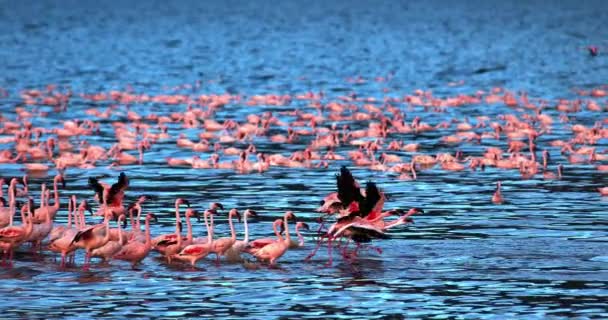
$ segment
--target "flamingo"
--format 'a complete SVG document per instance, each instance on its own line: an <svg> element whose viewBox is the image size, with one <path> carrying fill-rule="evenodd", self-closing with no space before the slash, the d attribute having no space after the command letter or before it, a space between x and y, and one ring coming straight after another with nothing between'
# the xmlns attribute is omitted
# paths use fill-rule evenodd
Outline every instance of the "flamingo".
<svg viewBox="0 0 608 320"><path fill-rule="evenodd" d="M213 241L213 228L209 224L208 217L212 217L215 212L214 210L209 209L204 212L204 220L207 230L207 237L205 242L200 241L196 243L189 245L182 249L180 253L174 256L173 258L190 263L193 269L197 262L197 261L207 256L211 252L211 248Z"/></svg>
<svg viewBox="0 0 608 320"><path fill-rule="evenodd" d="M103 223L87 227L76 233L70 244L73 244L79 248L85 249L85 259L83 269L88 270L90 264L91 252L95 249L103 246L110 240L109 221L112 216L111 212L107 212L104 219Z"/></svg>
<svg viewBox="0 0 608 320"><path fill-rule="evenodd" d="M17 178L12 178L8 189L9 203L9 207L0 207L0 228L3 228L7 226L12 226L16 203L15 194L16 194L15 190L17 182Z"/></svg>
<svg viewBox="0 0 608 320"><path fill-rule="evenodd" d="M191 217L196 215L196 213L193 209L189 208L186 211L186 219L188 234L185 240L180 234L181 229L177 229L175 235L177 236L174 239L168 238L157 243L157 248L163 248L162 250L165 257L166 257L169 264L171 263L174 256L178 253L184 248L192 243L192 226L190 220Z"/></svg>
<svg viewBox="0 0 608 320"><path fill-rule="evenodd" d="M123 202L124 194L129 185L129 181L124 172L121 172L118 179L117 183L113 184L111 187L105 184L100 183L96 178L90 177L88 181L89 185L96 193L99 203L102 204L103 211L109 210L112 214L114 220L117 220L118 216L127 213L122 203ZM105 214L98 212L98 215L105 215ZM103 192L107 190L107 194Z"/></svg>
<svg viewBox="0 0 608 320"><path fill-rule="evenodd" d="M492 202L495 204L502 204L504 200L503 199L501 192L501 182L499 181L498 180L497 185L495 191L495 192L492 197Z"/></svg>
<svg viewBox="0 0 608 320"><path fill-rule="evenodd" d="M7 253L9 260L8 265L12 265L13 255L14 248L20 245L31 233L33 229L33 225L32 221L31 216L30 204L25 204L21 210L22 219L23 223L19 226L10 226L0 229L0 248L4 253L4 260L6 260ZM27 217L24 215L27 210ZM14 212L14 204L12 204L13 210Z"/></svg>
<svg viewBox="0 0 608 320"><path fill-rule="evenodd" d="M248 222L247 224L248 217L255 217L258 215L254 210L246 209L243 214L244 218L244 230L245 234L243 240L237 240L225 254L226 259L231 262L237 262L242 260L240 253L244 251L247 246L249 242L249 235Z"/></svg>
<svg viewBox="0 0 608 320"><path fill-rule="evenodd" d="M216 264L219 265L220 259L232 246L236 241L236 235L232 219L235 215L240 223L241 217L237 209L232 208L229 212L228 218L229 222L229 225L231 233L231 237L226 237L217 239L212 242L211 247L211 252L216 254Z"/></svg>
<svg viewBox="0 0 608 320"><path fill-rule="evenodd" d="M120 251L114 255L114 259L122 260L131 262L132 269L133 268L146 257L151 249L150 224L150 220L153 219L157 220L156 216L151 213L147 213L145 221L145 234L146 238L144 243L136 240L132 240L122 247Z"/></svg>
<svg viewBox="0 0 608 320"><path fill-rule="evenodd" d="M53 181L54 203L52 206L47 203L47 204L43 206L41 201L41 207L34 211L34 223L38 223L44 219L46 219L46 211L48 211L52 220L53 220L60 206L59 196L57 184L58 182L62 182L62 187L65 188L65 180L63 175L59 174L54 177Z"/></svg>
<svg viewBox="0 0 608 320"><path fill-rule="evenodd" d="M34 245L38 246L41 252L42 247L41 246L42 240L46 238L50 233L53 228L53 221L51 216L51 212L49 210L45 210L45 214L46 218L42 223L34 223L33 230L31 234L27 237L27 241L32 242L32 248ZM44 189L44 183L43 185L43 191Z"/></svg>
<svg viewBox="0 0 608 320"><path fill-rule="evenodd" d="M94 249L91 253L91 257L100 257L103 261L110 260L114 255L120 251L125 242L124 239L121 224L125 219L125 215L121 215L118 219L117 224L118 233L118 237L117 241L110 240L104 245L98 248Z"/></svg>
<svg viewBox="0 0 608 320"><path fill-rule="evenodd" d="M287 211L283 218L283 223L285 230L285 238L280 238L275 241L264 246L259 248L254 249L250 247L245 251L251 254L260 261L268 261L270 265L274 265L277 260L288 250L291 242L291 240L289 232L288 221L289 218L296 218L291 211Z"/></svg>
<svg viewBox="0 0 608 320"><path fill-rule="evenodd" d="M289 249L293 249L302 248L304 245L304 239L300 232L300 229L310 230L309 225L304 222L300 222L302 221L296 223L295 230L298 240L292 239L291 240L289 245ZM281 235L284 231L284 227L282 223L281 227L281 231L280 233Z"/></svg>
<svg viewBox="0 0 608 320"><path fill-rule="evenodd" d="M84 224L82 224L78 221L77 214L84 216L84 212L88 206L85 200L82 201L77 210L76 205L76 197L72 196L70 201L73 212L71 216L69 211L68 214L68 224L62 233L51 234L48 249L54 252L60 253L62 258L61 267L65 267L65 258L74 252L78 248L73 241L79 230L84 229ZM71 227L71 218L73 214L73 218L75 227Z"/></svg>
<svg viewBox="0 0 608 320"><path fill-rule="evenodd" d="M160 235L152 239L152 247L163 255L164 253L165 246L168 242L166 241L176 240L180 233L181 218L180 217L179 206L182 204L186 204L189 209L190 205L189 201L182 198L177 198L175 201L175 217L176 225L175 232L173 233ZM162 242L164 245L157 245Z"/></svg>

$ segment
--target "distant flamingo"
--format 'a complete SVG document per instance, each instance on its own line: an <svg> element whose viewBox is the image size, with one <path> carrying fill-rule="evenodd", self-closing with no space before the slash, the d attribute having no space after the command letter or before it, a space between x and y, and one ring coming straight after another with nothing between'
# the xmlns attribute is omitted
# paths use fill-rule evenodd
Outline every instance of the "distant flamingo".
<svg viewBox="0 0 608 320"><path fill-rule="evenodd" d="M501 182L499 181L498 180L495 192L492 197L492 202L495 204L502 204L504 200L503 199L501 192Z"/></svg>

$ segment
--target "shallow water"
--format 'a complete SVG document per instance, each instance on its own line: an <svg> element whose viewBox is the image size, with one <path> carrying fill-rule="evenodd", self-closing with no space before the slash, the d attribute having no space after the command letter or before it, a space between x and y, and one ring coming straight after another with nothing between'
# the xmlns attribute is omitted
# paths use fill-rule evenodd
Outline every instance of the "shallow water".
<svg viewBox="0 0 608 320"><path fill-rule="evenodd" d="M329 99L354 91L365 97L403 96L418 88L433 90L435 95L447 96L500 86L548 99L576 97L573 87L588 89L605 84L608 64L607 55L590 58L580 47L608 40L605 25L608 13L603 1L534 2L526 5L493 1L459 3L429 2L417 4L389 1L378 4L359 1L266 2L113 2L95 3L38 1L33 3L3 3L0 10L0 85L12 94L0 102L2 114L12 120L21 89L42 87L53 82L78 94L130 89L140 93L155 94L171 92L172 86L203 81L196 94L229 92L248 96L260 93L294 94L323 90ZM333 267L322 267L328 258L323 250L309 263L301 262L311 249L313 232L306 233L306 249L287 252L276 269L251 269L239 264L225 264L218 268L208 259L199 263L200 271L165 263L154 252L134 271L126 263L96 264L86 273L77 266L61 271L50 252L36 257L22 247L13 269L0 269L2 318L52 318L242 316L252 318L405 317L446 318L608 318L608 224L605 199L600 198L595 188L608 185L606 176L589 164L567 165L562 180L521 179L516 171L488 169L484 172L449 172L437 169L423 171L416 182L401 182L391 175L353 167L353 173L361 182L371 178L391 196L387 207L423 207L425 211L413 225L393 231L392 239L376 243L384 252L367 251L353 264L336 255ZM145 155L145 165L123 166L131 179L128 200L142 193L156 195L159 199L145 203L144 210L157 213L161 222L152 226L152 234L172 233L172 203L177 195L191 200L199 210L213 200L229 207L256 209L262 216L250 224L253 238L270 235L270 221L289 209L316 228L314 210L322 197L334 189L334 174L345 161L331 162L329 169L272 168L263 174L238 175L230 171L168 168L165 157L191 157L194 153L176 147L175 139L181 131L196 140L197 131L169 124L173 138L157 144ZM500 114L512 111L503 105L481 105L449 109L447 114L426 113L420 108L407 109L409 120L417 115L434 124L456 117ZM85 187L87 177L103 175L109 182L119 173L105 164L94 170L68 169L68 193L91 199L94 194ZM53 113L49 106L39 109L50 112L46 119L32 119L34 126L59 127L61 120L87 117L83 111L99 104L74 97L67 113ZM227 105L216 114L216 120L232 118L242 121L248 113L291 109L304 104L295 100L289 107ZM424 153L454 152L456 148L438 143L438 132L395 136L405 141L421 143ZM100 136L87 138L106 147L115 141L110 121L126 120L123 106L118 113L102 123ZM133 111L162 114L186 110L186 105L131 105ZM262 152L302 150L304 145L279 145L260 141L255 144ZM497 207L490 202L496 180L502 180L506 203ZM467 154L480 153L486 146L506 146L503 140L459 147ZM553 132L539 140L568 139L571 133L561 124L556 124ZM578 112L576 122L592 126L604 113ZM394 74L391 81L352 84L345 78L361 76L367 79ZM21 165L1 164L2 177L20 175ZM558 148L549 148L554 161L566 163ZM228 235L226 217L219 218L219 233ZM31 180L31 190L39 190L40 182L49 178ZM195 223L195 234L204 235L204 225ZM452 88L448 83L462 80L465 84ZM599 140L598 149L606 149L606 140ZM56 221L65 222L64 209Z"/></svg>

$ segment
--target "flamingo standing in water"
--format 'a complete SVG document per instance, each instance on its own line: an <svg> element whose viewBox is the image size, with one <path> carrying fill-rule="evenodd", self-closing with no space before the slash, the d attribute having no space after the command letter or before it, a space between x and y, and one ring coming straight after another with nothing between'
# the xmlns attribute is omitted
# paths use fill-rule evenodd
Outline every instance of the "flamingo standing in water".
<svg viewBox="0 0 608 320"><path fill-rule="evenodd" d="M83 269L88 270L90 264L91 252L95 249L103 246L110 240L109 221L112 216L111 212L107 212L103 223L87 227L82 230L77 232L70 244L74 244L76 246L85 250L85 259Z"/></svg>
<svg viewBox="0 0 608 320"><path fill-rule="evenodd" d="M46 219L46 211L48 211L52 221L60 207L58 188L57 184L60 182L62 183L62 187L65 188L65 180L63 175L59 174L54 177L53 181L54 203L52 206L47 203L43 206L41 201L41 207L34 211L34 219L35 223L37 223Z"/></svg>
<svg viewBox="0 0 608 320"><path fill-rule="evenodd" d="M6 257L8 253L8 265L12 265L14 248L19 246L23 242L24 242L31 233L33 229L33 222L32 224L30 205L26 204L21 208L22 222L20 226L10 226L0 229L0 249L3 251L4 255L3 261L6 261ZM24 215L27 210L27 217Z"/></svg>
<svg viewBox="0 0 608 320"><path fill-rule="evenodd" d="M12 226L13 222L13 218L15 211L16 203L15 194L16 194L15 190L17 182L18 182L16 178L12 178L8 188L9 206L0 208L0 228L3 228L7 226Z"/></svg>
<svg viewBox="0 0 608 320"><path fill-rule="evenodd" d="M209 216L212 219L213 214L216 214L214 210L209 209L204 212L204 221L206 226L207 232L207 237L205 242L200 241L200 242L189 245L182 249L180 253L174 256L173 258L190 263L193 269L197 262L197 261L207 256L211 251L211 246L213 242L213 229L209 223Z"/></svg>
<svg viewBox="0 0 608 320"><path fill-rule="evenodd" d="M212 242L211 247L211 252L216 254L216 264L219 265L220 259L232 246L236 241L236 235L234 227L232 220L235 215L240 223L241 217L237 209L232 208L229 212L228 218L229 222L229 225L231 233L231 237L226 237L217 239Z"/></svg>
<svg viewBox="0 0 608 320"><path fill-rule="evenodd" d="M50 250L61 254L61 268L65 267L65 258L72 253L78 248L73 242L74 238L79 231L80 227L82 227L77 216L77 211L83 215L87 205L85 200L82 201L78 209L76 209L76 197L72 196L69 202L69 205L73 211L71 215L69 210L68 213L68 224L63 230L59 229L58 231L52 231L48 246ZM72 227L72 215L73 217L75 227Z"/></svg>
<svg viewBox="0 0 608 320"><path fill-rule="evenodd" d="M122 260L131 262L132 269L133 268L146 257L151 249L150 224L150 220L153 219L157 220L156 216L151 213L147 213L145 221L145 242L141 242L136 240L131 241L122 247L118 253L114 255L114 259Z"/></svg>
<svg viewBox="0 0 608 320"><path fill-rule="evenodd" d="M226 259L231 262L235 262L242 261L242 257L240 255L246 248L249 242L248 217L255 217L258 215L255 211L248 209L244 210L244 230L245 234L243 240L237 240L225 254Z"/></svg>
<svg viewBox="0 0 608 320"><path fill-rule="evenodd" d="M159 252L164 255L164 250L166 246L170 241L175 240L179 237L180 233L181 220L180 216L179 207L182 204L186 204L189 209L190 205L188 200L181 198L177 198L175 201L175 219L176 223L175 232L173 233L160 235L152 239L152 247ZM159 247L159 242L161 244Z"/></svg>
<svg viewBox="0 0 608 320"><path fill-rule="evenodd" d="M173 256L181 251L187 245L191 244L192 240L192 229L191 225L190 218L195 215L195 210L188 208L186 211L186 220L188 231L188 235L184 241L183 237L181 235L181 228L176 228L175 237L173 238L167 238L157 243L156 246L157 250L159 249L167 259L168 263L171 264Z"/></svg>
<svg viewBox="0 0 608 320"><path fill-rule="evenodd" d="M122 230L121 224L125 219L125 215L120 215L117 222L118 233L118 237L117 241L110 240L104 245L98 248L94 249L91 253L91 257L100 257L104 261L110 260L114 255L120 251L122 247L125 243Z"/></svg>
<svg viewBox="0 0 608 320"><path fill-rule="evenodd" d="M295 228L295 232L297 236L297 240L292 238L289 245L289 249L293 249L302 248L304 245L304 239L301 233L300 234L300 229L310 230L309 225L304 222L299 221L301 222L297 222ZM280 234L284 234L284 226L285 225L281 224L281 230Z"/></svg>
<svg viewBox="0 0 608 320"><path fill-rule="evenodd" d="M277 260L284 255L284 254L289 248L291 241L288 224L288 219L293 218L295 219L295 217L291 211L287 211L283 218L283 223L285 230L285 238L280 238L275 241L264 246L259 248L248 247L246 252L251 254L260 261L268 262L273 266Z"/></svg>

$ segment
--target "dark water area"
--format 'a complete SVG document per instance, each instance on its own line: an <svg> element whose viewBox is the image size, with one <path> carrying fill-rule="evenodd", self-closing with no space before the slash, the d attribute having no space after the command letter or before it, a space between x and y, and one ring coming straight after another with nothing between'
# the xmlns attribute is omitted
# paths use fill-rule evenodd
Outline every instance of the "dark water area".
<svg viewBox="0 0 608 320"><path fill-rule="evenodd" d="M368 98L401 97L421 88L441 97L501 87L546 99L577 99L575 88L586 90L608 84L608 53L591 58L583 47L596 44L608 52L608 1L429 1L421 2L399 1L172 1L0 1L0 84L10 95L0 100L0 114L14 122L20 91L54 84L74 92L68 112L55 113L51 107L39 107L49 115L30 119L34 125L57 129L65 120L90 118L101 123L99 135L85 138L108 149L116 141L111 121L126 121L126 108L101 121L84 113L88 108L109 106L80 98L79 94L125 90L152 95L174 92L174 86L201 82L199 89L176 90L184 94L295 94L324 91L327 101L352 92ZM372 179L391 196L387 207L424 207L426 214L417 216L415 224L393 230L391 239L376 243L384 252L366 251L352 264L336 255L333 267L323 267L328 257L323 249L309 264L302 261L314 246L313 231L306 233L306 249L288 251L276 268L249 269L238 263L216 267L209 258L199 262L199 271L180 264L168 265L153 251L135 271L126 263L93 264L91 271L82 271L79 265L61 270L54 254L31 255L25 246L18 251L14 268L0 268L1 318L143 318L242 317L260 319L289 318L356 318L509 319L608 318L608 238L607 197L600 197L595 188L608 186L608 176L589 163L568 164L558 148L551 148L551 157L566 166L562 180L522 179L516 171L498 170L450 172L436 169L420 172L417 181L399 181L392 174L353 167L353 174L362 181ZM221 201L227 208L256 209L262 217L250 223L252 238L271 236L270 222L290 209L316 229L314 210L322 197L336 188L334 175L341 165L352 165L349 160L331 162L328 169L274 167L262 174L240 175L230 170L202 170L168 167L165 157L192 157L194 152L175 147L180 132L197 141L197 132L169 123L171 138L156 144L145 155L145 164L122 166L132 180L127 196L130 201L143 192L159 198L144 205L144 211L157 213L161 221L151 227L153 235L173 232L172 203L177 196L186 197L200 210L212 201ZM512 111L505 106L480 104L433 115L419 108L408 108L408 117L420 116L434 124L454 118L497 115ZM88 176L104 176L108 182L119 173L104 162L95 169L68 168L66 193L92 200L93 193L85 186ZM294 101L288 107L227 105L217 112L215 120L235 119L242 122L251 113L305 108L305 103ZM439 143L439 132L397 135L402 141L420 143L423 153L454 152L456 148ZM186 111L187 105L135 104L128 110L163 115ZM264 152L290 152L303 149L305 144L287 146L258 140L255 147ZM606 118L606 112L577 112L575 122L588 126ZM568 139L571 133L566 125L557 122L552 132L539 140ZM480 145L465 144L459 149L469 154L481 153L487 146L507 146L503 140ZM502 181L506 202L498 206L490 201L496 181ZM1 164L1 176L21 176L22 164ZM37 200L40 183L52 178L31 178L31 187ZM216 231L226 237L229 231L224 215ZM55 222L65 224L65 202ZM195 223L195 235L205 235L204 224ZM598 140L597 150L608 149L607 140ZM350 80L360 76L369 80L356 83ZM352 145L336 149L345 155ZM376 77L389 77L387 82L372 81ZM14 147L9 143L0 145L2 150ZM546 111L557 119L557 110ZM79 137L70 139L77 146Z"/></svg>

